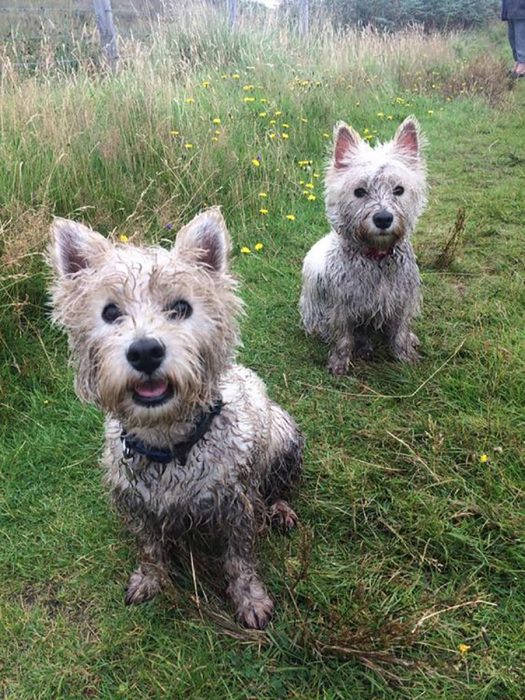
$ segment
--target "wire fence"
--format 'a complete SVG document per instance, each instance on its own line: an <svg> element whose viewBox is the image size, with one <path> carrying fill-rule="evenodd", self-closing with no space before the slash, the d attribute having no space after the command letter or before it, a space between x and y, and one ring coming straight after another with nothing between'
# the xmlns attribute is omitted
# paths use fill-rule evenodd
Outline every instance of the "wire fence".
<svg viewBox="0 0 525 700"><path fill-rule="evenodd" d="M120 50L122 60L128 61L130 41L152 42L160 27L183 20L185 12L192 11L203 24L221 17L231 32L242 23L250 25L250 17L259 19L258 26L269 27L272 10L262 2L243 3L241 11L236 0L90 0L46 0L44 4L38 4L39 0L18 5L15 0L6 0L9 4L0 8L0 75L8 71L35 73L42 71L48 72L54 69L74 71L84 65L96 68L108 66L114 69L117 65ZM309 21L309 0L294 0L297 12L296 30L303 38L307 38Z"/></svg>
<svg viewBox="0 0 525 700"><path fill-rule="evenodd" d="M146 41L153 35L155 26L164 19L168 19L170 5L152 0L140 1L133 5L124 0L105 3L115 20L116 31L113 35L104 34L106 27L104 11L101 18L98 14L97 2L90 4L73 3L69 0L56 0L40 4L0 6L0 72L10 69L21 71L49 70L55 68L74 70L83 63L100 64L110 58L116 61L117 53L115 47L113 56L108 56L108 45L112 40L116 46L116 36L119 40L134 39Z"/></svg>

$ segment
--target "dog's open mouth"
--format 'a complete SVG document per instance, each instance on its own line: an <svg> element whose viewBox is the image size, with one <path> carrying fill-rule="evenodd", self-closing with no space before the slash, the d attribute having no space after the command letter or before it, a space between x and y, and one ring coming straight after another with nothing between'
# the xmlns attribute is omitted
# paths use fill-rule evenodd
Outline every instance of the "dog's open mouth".
<svg viewBox="0 0 525 700"><path fill-rule="evenodd" d="M151 407L158 406L169 400L173 395L173 388L169 382L165 379L158 379L156 380L148 380L140 383L135 386L133 392L133 398L134 402L142 406Z"/></svg>

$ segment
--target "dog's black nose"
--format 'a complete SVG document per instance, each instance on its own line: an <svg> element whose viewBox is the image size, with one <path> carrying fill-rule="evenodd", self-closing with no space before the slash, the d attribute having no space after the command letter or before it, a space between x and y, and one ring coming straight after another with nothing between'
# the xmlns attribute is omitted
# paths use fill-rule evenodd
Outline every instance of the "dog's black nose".
<svg viewBox="0 0 525 700"><path fill-rule="evenodd" d="M134 369L150 375L161 365L165 355L165 348L160 342L152 338L142 338L133 342L129 347L126 354L127 359Z"/></svg>
<svg viewBox="0 0 525 700"><path fill-rule="evenodd" d="M374 223L377 228L384 230L388 229L391 225L394 217L391 213L386 210L382 210L375 214L374 214L372 218Z"/></svg>

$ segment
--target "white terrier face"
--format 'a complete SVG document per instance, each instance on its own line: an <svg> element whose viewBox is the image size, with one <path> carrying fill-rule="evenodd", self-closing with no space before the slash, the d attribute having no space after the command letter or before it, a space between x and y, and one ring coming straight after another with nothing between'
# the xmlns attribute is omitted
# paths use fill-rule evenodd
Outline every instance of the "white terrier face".
<svg viewBox="0 0 525 700"><path fill-rule="evenodd" d="M421 138L417 121L410 116L400 125L392 142L372 147L360 138L357 132L342 122L337 125L334 132L334 151L326 176L326 210L331 223L336 231L368 247L385 250L391 248L397 241L411 233L426 201L425 165L421 153Z"/></svg>
<svg viewBox="0 0 525 700"><path fill-rule="evenodd" d="M159 247L145 248L111 243L99 234L78 223L57 218L52 229L51 259L55 275L53 294L54 319L69 332L70 344L77 369L76 390L81 399L93 402L122 419L146 424L183 416L197 406L209 404L220 375L232 361L238 338L237 315L242 304L235 294L235 283L228 273L229 236L221 213L216 209L203 212L178 233L173 248L169 251Z"/></svg>

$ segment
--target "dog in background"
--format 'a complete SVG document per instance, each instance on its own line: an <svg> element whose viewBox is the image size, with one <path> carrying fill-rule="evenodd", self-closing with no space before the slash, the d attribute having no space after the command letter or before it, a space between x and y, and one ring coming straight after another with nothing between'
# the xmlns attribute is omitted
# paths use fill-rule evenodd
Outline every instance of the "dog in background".
<svg viewBox="0 0 525 700"><path fill-rule="evenodd" d="M347 374L352 357L371 358L373 351L370 331L384 331L394 358L407 362L417 362L419 341L410 328L412 320L419 313L421 301L420 277L410 237L426 203L426 170L422 152L422 138L416 118L408 117L399 127L392 141L372 148L354 129L341 121L335 128L333 155L326 174L326 212L333 230L311 248L304 261L300 313L307 333L317 335L330 346L328 370L335 375Z"/></svg>

